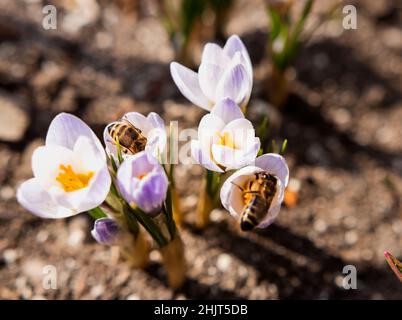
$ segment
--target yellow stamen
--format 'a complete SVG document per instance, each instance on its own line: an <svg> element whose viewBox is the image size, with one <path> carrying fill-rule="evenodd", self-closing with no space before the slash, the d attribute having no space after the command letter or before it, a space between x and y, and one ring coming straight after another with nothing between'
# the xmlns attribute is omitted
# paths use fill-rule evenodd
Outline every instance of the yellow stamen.
<svg viewBox="0 0 402 320"><path fill-rule="evenodd" d="M218 132L219 139L218 144L221 145L234 149L236 148L233 140L229 132L225 132L222 134Z"/></svg>
<svg viewBox="0 0 402 320"><path fill-rule="evenodd" d="M56 180L62 184L64 191L69 192L75 191L84 188L88 185L91 178L93 177L94 173L91 171L85 174L80 173L76 173L72 170L71 165L66 166L62 165L60 165L60 172L58 176L57 175Z"/></svg>
<svg viewBox="0 0 402 320"><path fill-rule="evenodd" d="M148 174L149 173L145 173L138 176L139 181L140 180L141 180L147 176Z"/></svg>

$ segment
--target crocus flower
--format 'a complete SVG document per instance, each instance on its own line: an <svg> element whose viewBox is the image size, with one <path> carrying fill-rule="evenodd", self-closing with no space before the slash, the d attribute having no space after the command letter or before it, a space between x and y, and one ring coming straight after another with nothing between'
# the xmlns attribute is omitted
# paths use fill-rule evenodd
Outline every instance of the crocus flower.
<svg viewBox="0 0 402 320"><path fill-rule="evenodd" d="M276 193L270 207L266 213L265 218L261 221L257 227L264 228L271 224L279 213L284 196L284 190L288 183L289 175L289 170L285 160L283 157L277 154L269 153L258 157L255 161L255 165L245 167L237 171L228 178L224 183L221 189L220 196L222 204L230 213L234 217L238 219L240 218L246 204L244 200L242 188L251 180L255 178L255 173L265 171L275 176L277 179Z"/></svg>
<svg viewBox="0 0 402 320"><path fill-rule="evenodd" d="M146 117L138 112L129 112L124 115L121 121L125 122L126 121L133 126L141 131L141 135L147 139L145 147L145 151L157 158L163 154L165 150L167 141L167 136L164 121L159 115L154 112L150 112ZM111 136L108 129L117 122L113 122L105 128L103 135L107 153L113 156L117 159L117 149L115 140ZM126 157L124 153L122 157Z"/></svg>
<svg viewBox="0 0 402 320"><path fill-rule="evenodd" d="M260 147L260 141L258 137L255 137L255 131L251 122L245 118L241 110L233 100L227 98L222 100L216 104L209 114L205 115L201 120L198 129L198 140L192 140L191 145L191 150L193 158L200 164L209 170L219 172L240 168L253 162L256 157Z"/></svg>
<svg viewBox="0 0 402 320"><path fill-rule="evenodd" d="M111 179L108 171L105 152L100 142L91 129L80 119L70 114L62 113L55 117L51 123L47 133L45 146L38 147L34 152L32 158L32 167L34 177L22 183L17 192L17 198L20 204L35 215L45 218L61 218L71 216L97 207L104 201L110 189Z"/></svg>
<svg viewBox="0 0 402 320"><path fill-rule="evenodd" d="M170 69L172 78L183 95L193 103L198 106L210 111L216 102L224 98L230 98L243 108L248 102L251 92L253 80L253 74L251 61L248 53L243 43L237 35L232 35L227 41L223 48L216 44L212 43L208 43L204 46L201 63L198 70L198 74L186 67L175 62L171 62Z"/></svg>
<svg viewBox="0 0 402 320"><path fill-rule="evenodd" d="M90 231L93 237L98 243L106 245L112 245L116 244L118 240L120 227L115 220L108 218L99 218L94 223L94 228Z"/></svg>
<svg viewBox="0 0 402 320"><path fill-rule="evenodd" d="M133 207L137 206L143 211L152 215L155 215L159 213L166 196L168 185L168 179L162 166L150 155L143 151L129 157L122 163L117 172L117 184L123 198Z"/></svg>

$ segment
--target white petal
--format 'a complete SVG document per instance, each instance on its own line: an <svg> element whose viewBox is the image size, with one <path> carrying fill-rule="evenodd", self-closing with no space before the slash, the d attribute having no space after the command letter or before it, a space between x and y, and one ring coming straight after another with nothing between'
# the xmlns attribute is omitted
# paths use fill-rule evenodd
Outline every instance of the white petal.
<svg viewBox="0 0 402 320"><path fill-rule="evenodd" d="M173 61L170 65L170 69L172 77L175 83L182 94L194 104L208 111L212 108L210 103L203 93L200 87L197 73L196 73L188 68L181 65Z"/></svg>
<svg viewBox="0 0 402 320"><path fill-rule="evenodd" d="M201 59L201 64L204 63L211 63L220 66L224 69L229 64L231 59L230 58L223 50L220 46L214 43L208 43L204 46Z"/></svg>
<svg viewBox="0 0 402 320"><path fill-rule="evenodd" d="M239 105L244 104L248 99L250 95L250 78L243 64L236 64L226 69L218 85L216 93L216 97L217 101L226 98L230 98L235 101Z"/></svg>
<svg viewBox="0 0 402 320"><path fill-rule="evenodd" d="M248 148L255 143L255 131L253 126L251 122L247 119L236 119L228 123L222 131L221 133L228 132L232 138L236 147L240 149L244 149Z"/></svg>
<svg viewBox="0 0 402 320"><path fill-rule="evenodd" d="M211 114L206 114L201 120L199 124L198 131L198 139L200 144L201 150L202 148L204 154L209 154L211 151L211 146L213 141L218 137L217 134L223 129L225 125L222 119L216 116Z"/></svg>
<svg viewBox="0 0 402 320"><path fill-rule="evenodd" d="M56 178L60 172L60 165L66 166L71 165L74 169L76 168L83 169L81 159L71 150L64 147L58 146L45 146L43 147L38 147L34 152L32 156L32 166L33 174L39 184L45 189L46 189L53 185L58 186L59 184L56 180Z"/></svg>
<svg viewBox="0 0 402 320"><path fill-rule="evenodd" d="M210 156L210 153L207 153L207 154L203 152L200 146L199 141L193 140L191 142L191 153L194 160L201 165L207 169L212 171L219 172L223 172L223 170L216 165L213 161Z"/></svg>
<svg viewBox="0 0 402 320"><path fill-rule="evenodd" d="M147 137L148 133L153 127L149 119L143 115L137 112L129 112L124 115L122 119L129 121L133 126L140 130L145 137Z"/></svg>
<svg viewBox="0 0 402 320"><path fill-rule="evenodd" d="M236 119L240 119L244 118L244 115L239 106L232 100L228 98L221 100L216 104L215 105L211 111L211 114L215 115L223 120L223 122L227 124Z"/></svg>
<svg viewBox="0 0 402 320"><path fill-rule="evenodd" d="M198 71L199 83L201 89L207 98L211 101L216 101L216 95L217 87L218 83L224 73L224 68L220 65L215 64L207 62L202 62L200 66Z"/></svg>
<svg viewBox="0 0 402 320"><path fill-rule="evenodd" d="M241 52L241 53L244 57L246 66L251 79L253 78L253 70L251 60L247 50L245 46L241 40L237 35L232 35L227 41L223 49L224 53L228 55L228 56L232 58L236 53L237 52Z"/></svg>
<svg viewBox="0 0 402 320"><path fill-rule="evenodd" d="M215 161L223 166L228 170L237 169L245 166L254 162L254 160L258 152L259 145L253 146L248 150L235 149L225 146L214 144L212 146L212 154Z"/></svg>
<svg viewBox="0 0 402 320"><path fill-rule="evenodd" d="M153 128L158 128L165 129L165 125L164 121L158 114L154 112L150 112L147 117L150 123Z"/></svg>
<svg viewBox="0 0 402 320"><path fill-rule="evenodd" d="M73 150L76 155L81 158L82 163L84 172L91 171L97 171L106 164L106 156L104 151L100 156L98 151L92 140L91 140L84 136L80 136L77 140Z"/></svg>
<svg viewBox="0 0 402 320"><path fill-rule="evenodd" d="M71 216L76 214L79 212L74 211L58 205L53 201L51 197L38 183L35 178L33 178L26 181L18 188L17 195L17 199L20 204L26 209L32 213L40 217L45 218L63 218Z"/></svg>
<svg viewBox="0 0 402 320"><path fill-rule="evenodd" d="M77 117L73 115L65 113L59 113L52 121L49 127L46 138L46 146L61 146L65 147L69 149L73 149L76 141L80 136L85 136L93 140L96 146L100 153L104 153L103 147L99 140L94 133L87 124Z"/></svg>
<svg viewBox="0 0 402 320"><path fill-rule="evenodd" d="M110 190L111 182L111 178L107 166L105 165L92 179L88 187L87 194L85 198L83 198L78 207L78 211L81 212L87 211L97 207L102 204L105 200Z"/></svg>
<svg viewBox="0 0 402 320"><path fill-rule="evenodd" d="M106 148L106 150L108 154L113 156L116 161L117 159L117 148L115 143L113 140L113 139L109 133L109 129L108 128L114 125L117 122L113 122L106 126L103 132L103 138Z"/></svg>
<svg viewBox="0 0 402 320"><path fill-rule="evenodd" d="M289 177L289 170L285 159L281 155L272 153L268 153L261 156L256 159L255 165L267 171L276 176L281 180L282 184L286 187L288 183Z"/></svg>

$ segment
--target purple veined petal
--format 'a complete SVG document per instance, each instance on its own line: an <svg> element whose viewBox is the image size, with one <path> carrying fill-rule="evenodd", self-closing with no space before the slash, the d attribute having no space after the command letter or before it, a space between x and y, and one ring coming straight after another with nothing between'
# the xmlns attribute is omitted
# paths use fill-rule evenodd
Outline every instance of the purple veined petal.
<svg viewBox="0 0 402 320"><path fill-rule="evenodd" d="M59 113L52 121L49 127L46 138L46 146L62 146L69 149L73 149L76 141L80 136L85 136L89 138L93 141L96 146L100 156L105 154L103 147L99 140L89 126L76 116L66 113Z"/></svg>
<svg viewBox="0 0 402 320"><path fill-rule="evenodd" d="M210 153L206 153L202 151L199 141L195 140L191 140L191 153L193 158L196 162L204 167L209 170L212 171L223 173L224 171L215 163L213 161L210 156Z"/></svg>
<svg viewBox="0 0 402 320"><path fill-rule="evenodd" d="M79 213L74 211L58 205L54 202L50 195L38 183L34 177L22 183L18 189L17 194L17 199L21 206L33 214L42 218L51 218L53 219L69 217Z"/></svg>
<svg viewBox="0 0 402 320"><path fill-rule="evenodd" d="M289 177L289 169L287 165L286 161L281 155L272 153L268 153L261 156L256 159L255 165L273 174L279 178L284 186L286 187L288 183Z"/></svg>
<svg viewBox="0 0 402 320"><path fill-rule="evenodd" d="M137 112L129 112L124 115L122 119L126 120L132 124L135 127L140 130L145 137L147 136L149 131L152 130L153 127L149 119L143 115Z"/></svg>
<svg viewBox="0 0 402 320"><path fill-rule="evenodd" d="M235 35L232 35L227 41L223 49L224 53L230 57L231 59L236 53L237 52L242 52L240 53L244 56L246 67L251 79L253 78L253 70L251 60L247 50L245 46L239 36Z"/></svg>
<svg viewBox="0 0 402 320"><path fill-rule="evenodd" d="M133 200L143 211L152 215L157 214L160 212L163 203L166 198L166 196L168 185L168 180L164 170L156 170L144 177L140 182L137 189L133 192Z"/></svg>
<svg viewBox="0 0 402 320"><path fill-rule="evenodd" d="M250 79L245 68L242 64L237 64L225 70L225 71L218 85L216 93L216 97L217 101L226 98L230 98L235 101L239 105L244 104L250 95Z"/></svg>
<svg viewBox="0 0 402 320"><path fill-rule="evenodd" d="M106 245L113 245L117 243L119 236L120 232L120 228L116 221L112 219L108 218L99 218L94 223L94 227L91 231L91 234L96 241L101 244Z"/></svg>
<svg viewBox="0 0 402 320"><path fill-rule="evenodd" d="M166 130L164 121L158 114L154 112L150 112L147 117L147 118L149 122L153 128L158 128Z"/></svg>
<svg viewBox="0 0 402 320"><path fill-rule="evenodd" d="M220 65L208 62L202 62L200 66L198 71L199 83L201 89L205 96L211 101L216 101L216 96L217 84L220 80L224 73L224 68Z"/></svg>
<svg viewBox="0 0 402 320"><path fill-rule="evenodd" d="M225 124L227 124L236 119L243 119L244 115L240 108L234 101L229 98L225 98L216 103L213 109L211 110L211 114L218 117L222 119Z"/></svg>
<svg viewBox="0 0 402 320"><path fill-rule="evenodd" d="M209 63L220 66L224 69L230 62L230 58L223 50L220 46L214 43L208 43L204 46L201 59L201 64L204 63Z"/></svg>
<svg viewBox="0 0 402 320"><path fill-rule="evenodd" d="M173 61L170 65L170 69L172 77L175 83L182 94L194 104L208 111L212 108L211 104L205 96L200 87L198 78L198 74L188 68L181 65Z"/></svg>

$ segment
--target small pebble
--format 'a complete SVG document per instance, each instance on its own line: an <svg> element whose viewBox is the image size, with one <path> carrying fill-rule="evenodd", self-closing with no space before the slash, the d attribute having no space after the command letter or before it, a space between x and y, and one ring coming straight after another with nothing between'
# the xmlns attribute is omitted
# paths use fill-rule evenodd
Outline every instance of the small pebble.
<svg viewBox="0 0 402 320"><path fill-rule="evenodd" d="M354 245L358 240L358 236L356 232L354 231L347 231L345 235L345 242L349 245Z"/></svg>
<svg viewBox="0 0 402 320"><path fill-rule="evenodd" d="M232 257L231 259L230 255L226 254L222 253L224 254L220 254L217 260L216 265L219 270L223 272L225 272L229 269L232 262Z"/></svg>
<svg viewBox="0 0 402 320"><path fill-rule="evenodd" d="M318 233L322 233L326 231L327 229L327 225L325 221L321 219L317 219L319 220L316 220L314 224L314 228Z"/></svg>
<svg viewBox="0 0 402 320"><path fill-rule="evenodd" d="M11 264L15 262L18 257L18 253L17 250L13 249L5 249L3 253L3 257L6 263L7 264Z"/></svg>

